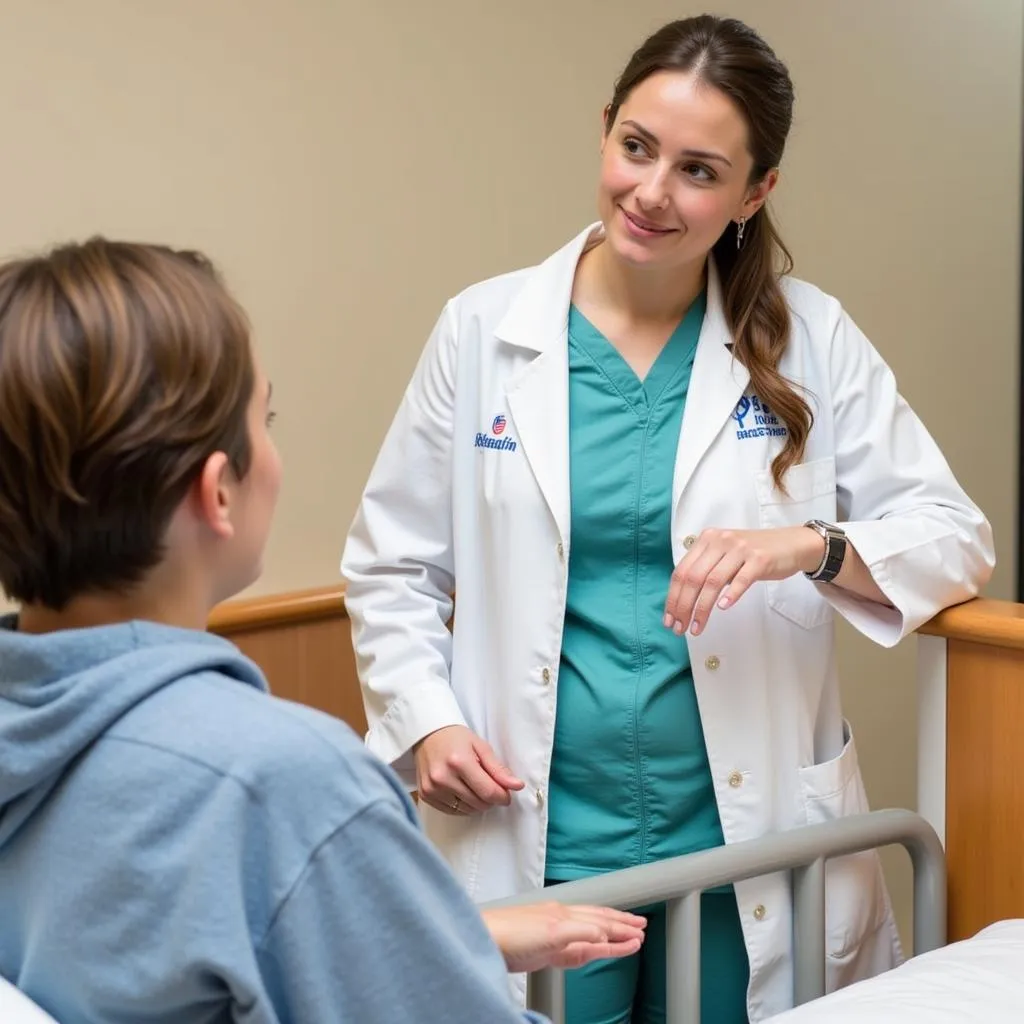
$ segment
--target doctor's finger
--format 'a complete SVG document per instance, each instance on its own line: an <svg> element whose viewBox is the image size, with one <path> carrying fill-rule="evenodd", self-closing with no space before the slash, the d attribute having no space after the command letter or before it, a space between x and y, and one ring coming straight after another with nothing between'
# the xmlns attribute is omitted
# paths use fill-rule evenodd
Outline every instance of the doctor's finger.
<svg viewBox="0 0 1024 1024"><path fill-rule="evenodd" d="M428 796L420 791L419 798L420 803L426 804L435 809L451 816L463 816L479 812L450 793L443 794L438 793Z"/></svg>
<svg viewBox="0 0 1024 1024"><path fill-rule="evenodd" d="M718 600L718 607L724 609L731 607L740 599L753 584L763 578L763 575L758 573L755 566L747 560L734 576Z"/></svg>
<svg viewBox="0 0 1024 1024"><path fill-rule="evenodd" d="M442 767L431 769L421 781L420 788L421 795L427 802L441 810L454 810L481 811L486 809L487 804L479 799L475 793L467 786L454 770Z"/></svg>
<svg viewBox="0 0 1024 1024"><path fill-rule="evenodd" d="M735 552L730 552L721 558L708 572L693 610L691 629L692 635L697 635L704 629L711 614L724 591L731 593L732 583L744 566L743 556Z"/></svg>
<svg viewBox="0 0 1024 1024"><path fill-rule="evenodd" d="M704 587L706 579L723 557L723 553L717 546L705 545L692 560L684 559L675 570L670 588L670 599L666 606L665 622L678 635L682 635L690 625L698 599Z"/></svg>
<svg viewBox="0 0 1024 1024"><path fill-rule="evenodd" d="M496 782L479 761L475 757L470 761L459 766L458 771L461 783L472 795L472 799L479 804L481 810L493 805L508 805L511 801L511 795L508 789Z"/></svg>
<svg viewBox="0 0 1024 1024"><path fill-rule="evenodd" d="M477 737L473 745L474 750L481 766L495 782L505 790L522 790L526 784L516 776L505 766L500 762L492 747L483 738Z"/></svg>
<svg viewBox="0 0 1024 1024"><path fill-rule="evenodd" d="M672 628L676 622L675 609L679 603L685 582L689 575L691 568L706 551L707 543L703 537L699 537L694 545L680 561L673 572L671 578L665 604L664 623L666 628Z"/></svg>

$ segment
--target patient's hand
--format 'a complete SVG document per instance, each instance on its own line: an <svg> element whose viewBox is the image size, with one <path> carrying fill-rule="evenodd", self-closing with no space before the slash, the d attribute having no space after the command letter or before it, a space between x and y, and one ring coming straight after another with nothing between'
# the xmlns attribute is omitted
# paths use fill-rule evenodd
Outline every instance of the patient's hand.
<svg viewBox="0 0 1024 1024"><path fill-rule="evenodd" d="M571 969L598 959L623 957L637 953L643 941L646 920L636 915L603 907L562 905L555 901L530 906L483 910L482 915L511 972L531 972L547 967Z"/></svg>

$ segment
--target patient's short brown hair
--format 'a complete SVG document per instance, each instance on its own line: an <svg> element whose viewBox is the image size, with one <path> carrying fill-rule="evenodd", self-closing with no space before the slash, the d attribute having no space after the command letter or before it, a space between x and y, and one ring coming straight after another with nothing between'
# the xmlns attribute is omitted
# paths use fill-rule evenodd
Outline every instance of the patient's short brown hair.
<svg viewBox="0 0 1024 1024"><path fill-rule="evenodd" d="M249 470L250 453L247 414L255 377L247 319L202 254L96 238L0 266L0 586L12 600L60 609L81 593L127 591L160 562L169 521L211 453L224 451L239 478Z"/></svg>

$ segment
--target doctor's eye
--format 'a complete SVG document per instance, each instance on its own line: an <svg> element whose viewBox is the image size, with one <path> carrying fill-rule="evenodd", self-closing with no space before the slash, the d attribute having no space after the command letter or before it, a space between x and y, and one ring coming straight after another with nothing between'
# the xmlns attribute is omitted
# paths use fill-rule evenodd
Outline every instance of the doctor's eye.
<svg viewBox="0 0 1024 1024"><path fill-rule="evenodd" d="M716 180L716 174L703 164L695 163L688 163L683 165L682 170L687 176L700 183L705 184L710 183Z"/></svg>
<svg viewBox="0 0 1024 1024"><path fill-rule="evenodd" d="M646 145L640 140L634 137L628 137L622 142L623 147L629 156L634 157L642 157L649 156L649 151Z"/></svg>

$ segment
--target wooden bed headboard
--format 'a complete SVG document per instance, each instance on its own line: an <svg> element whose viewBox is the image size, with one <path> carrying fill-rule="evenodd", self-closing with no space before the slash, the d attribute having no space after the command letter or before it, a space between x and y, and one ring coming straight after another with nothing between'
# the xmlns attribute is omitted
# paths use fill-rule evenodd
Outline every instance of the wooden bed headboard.
<svg viewBox="0 0 1024 1024"><path fill-rule="evenodd" d="M949 877L949 940L962 938L999 919L1024 916L1024 668L1024 605L979 599L944 612L920 631L918 665L919 722L918 810L931 821L946 845ZM263 668L274 694L320 709L345 721L362 736L367 728L356 674L342 584L231 602L217 608L210 619L210 630L229 638Z"/></svg>
<svg viewBox="0 0 1024 1024"><path fill-rule="evenodd" d="M320 709L345 721L362 736L366 731L366 723L355 667L349 622L344 605L344 590L341 584L225 603L214 610L209 625L211 631L228 638L262 668L275 695Z"/></svg>
<svg viewBox="0 0 1024 1024"><path fill-rule="evenodd" d="M920 630L918 658L919 755L918 760L918 810L932 822L945 844L949 882L949 941L967 937L996 920L1024 917L1024 641L1024 604L980 599L949 609Z"/></svg>

